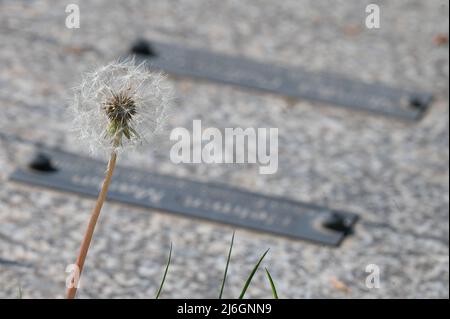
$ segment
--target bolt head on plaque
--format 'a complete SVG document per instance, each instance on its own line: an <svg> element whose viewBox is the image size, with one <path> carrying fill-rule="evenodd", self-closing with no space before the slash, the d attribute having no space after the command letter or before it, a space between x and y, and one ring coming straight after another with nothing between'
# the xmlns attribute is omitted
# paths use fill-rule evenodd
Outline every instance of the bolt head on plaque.
<svg viewBox="0 0 450 319"><path fill-rule="evenodd" d="M341 232L346 235L350 234L352 230L352 223L348 223L350 222L343 216L341 216L335 213L331 213L323 222L322 226L328 229L336 231Z"/></svg>
<svg viewBox="0 0 450 319"><path fill-rule="evenodd" d="M149 41L142 39L138 39L132 44L131 49L131 53L139 55L141 55L149 57L153 57L157 56L156 52L154 50L151 45Z"/></svg>
<svg viewBox="0 0 450 319"><path fill-rule="evenodd" d="M45 172L53 172L57 171L57 169L53 163L49 155L48 155L44 153L37 153L30 162L29 165L30 168L36 171Z"/></svg>
<svg viewBox="0 0 450 319"><path fill-rule="evenodd" d="M422 111L425 111L426 109L426 104L423 100L416 96L412 96L414 97L411 97L409 103L410 101L410 106L414 109Z"/></svg>

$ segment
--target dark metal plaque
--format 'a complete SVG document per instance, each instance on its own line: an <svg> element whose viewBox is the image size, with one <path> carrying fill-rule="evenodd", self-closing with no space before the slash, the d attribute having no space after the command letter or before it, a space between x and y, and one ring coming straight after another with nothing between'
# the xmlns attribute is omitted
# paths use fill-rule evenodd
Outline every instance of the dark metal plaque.
<svg viewBox="0 0 450 319"><path fill-rule="evenodd" d="M311 241L318 243L337 246L351 230L357 219L355 214L336 211L304 203L252 193L222 185L204 183L117 166L108 195L108 199L134 205L176 213L190 217L202 218L209 220ZM45 149L46 156L40 154L33 168L19 168L9 177L13 180L96 197L103 178L102 174L105 170L105 163L56 150ZM36 169L50 167L43 162L47 155L57 169Z"/></svg>
<svg viewBox="0 0 450 319"><path fill-rule="evenodd" d="M398 89L376 84L369 84L356 81L335 74L313 73L297 68L290 68L265 64L242 57L233 57L201 50L187 48L171 44L166 44L152 41L148 42L141 40L134 45L131 51L139 59L148 59L152 66L173 74L200 78L262 90L291 97L305 99L362 110L409 120L418 120L427 109L432 99L431 95L427 93Z"/></svg>

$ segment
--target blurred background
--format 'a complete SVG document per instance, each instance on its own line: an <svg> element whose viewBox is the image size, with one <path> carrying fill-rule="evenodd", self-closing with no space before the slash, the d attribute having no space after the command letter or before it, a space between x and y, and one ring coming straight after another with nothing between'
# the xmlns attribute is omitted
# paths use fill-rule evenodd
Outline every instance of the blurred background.
<svg viewBox="0 0 450 319"><path fill-rule="evenodd" d="M339 247L328 247L297 240L108 201L103 209L83 275L79 298L153 298L162 276L170 243L174 245L173 260L161 298L215 298L218 293L232 231L236 229L236 238L224 297L237 298L247 275L263 251L271 249L262 266L269 267L281 298L448 298L449 294L449 62L448 57L449 3L443 0L345 1L188 0L184 1L38 1L0 0L0 255L0 298L15 298L21 286L23 298L63 298L67 264L74 261L94 200L77 195L10 181L9 177L14 170L27 164L37 149L36 142L85 156L91 156L69 130L71 120L66 112L74 87L80 82L83 73L127 54L137 39L146 39L233 56L244 57L269 65L278 65L318 72L330 72L359 81L432 93L434 99L422 119L409 121L336 107L331 103L323 103L169 74L168 80L177 94L166 133L155 143L140 153L129 152L120 157L120 164L204 182L217 182L259 193L284 197L359 214L360 218L351 236ZM275 127L279 129L279 169L275 175L259 175L256 165L173 164L169 158L170 147L169 132L172 127L192 127L192 119L201 119L203 127ZM248 297L271 298L270 288L263 271L259 271L248 291ZM368 29L365 24L367 5L372 2L380 6L380 29ZM80 11L80 28L66 28L66 6L77 3ZM366 284L366 267L371 263L380 267L380 288L371 289Z"/></svg>

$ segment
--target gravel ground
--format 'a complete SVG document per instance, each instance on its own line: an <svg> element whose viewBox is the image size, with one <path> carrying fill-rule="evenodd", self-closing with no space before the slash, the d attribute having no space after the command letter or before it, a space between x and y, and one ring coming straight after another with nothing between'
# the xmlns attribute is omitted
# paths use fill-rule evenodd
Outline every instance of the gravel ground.
<svg viewBox="0 0 450 319"><path fill-rule="evenodd" d="M263 265L269 266L282 298L449 298L449 117L448 2L443 0L425 1L414 0L376 1L381 7L381 29L369 30L364 27L366 1L262 1L258 0L240 1L80 1L81 29L64 28L66 3L50 1L0 1L0 109L0 207L0 298L14 298L21 286L24 298L62 298L64 293L65 267L74 260L94 200L8 181L8 176L17 166L27 162L34 150L32 146L6 138L6 134L85 154L85 150L67 130L70 121L65 112L71 88L79 82L82 72L121 56L135 38L141 37L249 57L267 63L297 66L310 70L334 72L365 81L433 92L435 99L430 110L420 122L412 123L350 111L336 107L187 78L168 77L178 96L167 128L179 126L191 127L193 119L201 119L205 127L279 127L279 171L273 175L260 175L254 165L174 165L168 158L170 142L165 135L155 148L123 155L119 160L123 164L202 181L215 181L266 194L279 195L357 213L361 217L352 236L339 248L331 248L238 228L225 297L237 297L250 268L265 249L272 248ZM162 298L216 298L233 227L114 203L106 203L91 248L79 293L79 298L153 298L162 274L170 243L174 243L174 258ZM268 284L260 270L248 292L248 297L271 298ZM380 289L368 289L365 284L367 264L380 266Z"/></svg>

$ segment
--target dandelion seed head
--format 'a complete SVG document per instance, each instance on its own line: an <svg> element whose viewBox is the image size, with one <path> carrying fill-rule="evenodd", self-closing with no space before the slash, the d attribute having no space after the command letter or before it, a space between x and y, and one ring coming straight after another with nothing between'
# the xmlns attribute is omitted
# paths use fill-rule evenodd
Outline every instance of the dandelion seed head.
<svg viewBox="0 0 450 319"><path fill-rule="evenodd" d="M151 72L144 63L138 64L132 59L111 63L85 75L80 85L75 88L75 95L70 107L73 117L73 129L78 133L80 141L88 145L92 153L108 152L114 149L120 150L141 145L150 141L161 129L165 121L172 98L172 90L165 81L164 77L161 73Z"/></svg>

